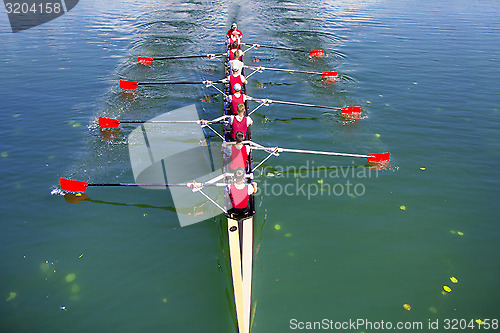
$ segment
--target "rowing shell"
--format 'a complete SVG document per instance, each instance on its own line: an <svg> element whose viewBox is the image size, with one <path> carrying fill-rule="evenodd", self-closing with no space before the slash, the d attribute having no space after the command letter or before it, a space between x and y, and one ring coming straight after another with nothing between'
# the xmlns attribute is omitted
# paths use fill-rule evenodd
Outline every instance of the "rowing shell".
<svg viewBox="0 0 500 333"><path fill-rule="evenodd" d="M236 219L229 214L226 214L227 218L228 238L230 256L231 270L237 324L239 333L249 333L251 328L251 308L253 257L253 227L254 201L251 195L250 199L251 210L248 217L241 219ZM228 59L226 59L225 66L226 76L231 75L231 71L229 67ZM248 164L250 172L252 169L252 156L250 152ZM229 115L230 105L226 104L224 108L224 114ZM225 87L225 94L230 95L228 83ZM242 86L242 93L246 93L246 87ZM253 173L249 172L250 179L253 180ZM226 135L230 127L226 126ZM223 167L227 171L227 164ZM226 200L226 211L227 205L229 200Z"/></svg>

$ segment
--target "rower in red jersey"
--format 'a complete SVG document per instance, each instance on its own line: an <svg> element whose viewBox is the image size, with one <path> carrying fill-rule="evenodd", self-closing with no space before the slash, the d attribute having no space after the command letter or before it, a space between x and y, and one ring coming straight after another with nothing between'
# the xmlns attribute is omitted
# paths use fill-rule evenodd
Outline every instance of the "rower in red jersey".
<svg viewBox="0 0 500 333"><path fill-rule="evenodd" d="M234 89L235 93L226 97L226 99L230 104L231 115L235 115L239 114L238 109L238 105L241 104L245 104L245 101L253 99L246 95L241 93L241 86L238 82L233 88Z"/></svg>
<svg viewBox="0 0 500 333"><path fill-rule="evenodd" d="M244 75L241 74L239 66L234 66L232 69L232 74L228 77L222 80L223 83L229 83L230 87L230 90L231 94L235 94L235 92L234 88L235 84L239 84L241 86L248 83Z"/></svg>
<svg viewBox="0 0 500 333"><path fill-rule="evenodd" d="M239 45L237 41L234 41L231 45L230 49L228 51L228 56L230 61L235 60L237 60L242 61L242 57L244 54L244 52L239 49Z"/></svg>
<svg viewBox="0 0 500 333"><path fill-rule="evenodd" d="M224 154L226 157L230 157L229 169L234 171L238 168L242 168L246 170L248 163L248 157L252 149L248 146L243 144L245 137L242 131L238 131L235 135L236 144L231 144L224 149Z"/></svg>
<svg viewBox="0 0 500 333"><path fill-rule="evenodd" d="M253 124L253 120L249 116L245 116L246 108L244 104L241 103L237 105L238 115L231 115L229 119L229 123L231 126L230 138L233 140L236 140L236 133L242 132L245 138L249 127Z"/></svg>
<svg viewBox="0 0 500 333"><path fill-rule="evenodd" d="M251 184L245 183L245 172L242 168L235 169L235 182L227 187L232 207L229 211L233 214L238 216L242 216L247 215L250 211L250 196L257 192L257 182L252 182Z"/></svg>
<svg viewBox="0 0 500 333"><path fill-rule="evenodd" d="M234 41L238 41L238 45L240 40L241 39L243 34L242 33L238 28L237 30L237 24L235 23L233 23L231 27L226 34L226 35L229 40L229 45L231 45Z"/></svg>

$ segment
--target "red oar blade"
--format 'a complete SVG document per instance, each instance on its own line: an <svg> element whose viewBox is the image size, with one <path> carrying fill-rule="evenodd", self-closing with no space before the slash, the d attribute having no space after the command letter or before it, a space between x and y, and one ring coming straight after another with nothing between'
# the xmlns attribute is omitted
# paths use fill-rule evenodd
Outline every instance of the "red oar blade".
<svg viewBox="0 0 500 333"><path fill-rule="evenodd" d="M322 78L331 79L336 79L338 76L338 72L336 71L330 71L328 72L323 72L322 74Z"/></svg>
<svg viewBox="0 0 500 333"><path fill-rule="evenodd" d="M341 110L342 114L347 117L358 116L361 114L361 106L350 106L346 107L342 107Z"/></svg>
<svg viewBox="0 0 500 333"><path fill-rule="evenodd" d="M99 125L100 127L109 128L116 128L119 126L120 122L119 120L110 118L99 117Z"/></svg>
<svg viewBox="0 0 500 333"><path fill-rule="evenodd" d="M122 80L120 80L120 84L119 85L121 89L136 89L138 85L138 82Z"/></svg>
<svg viewBox="0 0 500 333"><path fill-rule="evenodd" d="M60 178L60 181L61 189L67 191L78 192L82 192L86 191L88 184L88 183L81 181L72 180L63 178Z"/></svg>
<svg viewBox="0 0 500 333"><path fill-rule="evenodd" d="M371 154L367 155L368 161L368 162L373 163L389 163L390 159L390 152L385 152L387 153L379 153Z"/></svg>
<svg viewBox="0 0 500 333"><path fill-rule="evenodd" d="M361 112L361 106L345 106L339 109L342 111L342 114L349 114L347 115L360 114Z"/></svg>
<svg viewBox="0 0 500 333"><path fill-rule="evenodd" d="M323 57L324 53L324 51L322 50L313 50L309 51L310 56L313 57Z"/></svg>
<svg viewBox="0 0 500 333"><path fill-rule="evenodd" d="M153 58L149 57L143 57L139 56L137 59L138 63L146 65L151 65L153 62Z"/></svg>

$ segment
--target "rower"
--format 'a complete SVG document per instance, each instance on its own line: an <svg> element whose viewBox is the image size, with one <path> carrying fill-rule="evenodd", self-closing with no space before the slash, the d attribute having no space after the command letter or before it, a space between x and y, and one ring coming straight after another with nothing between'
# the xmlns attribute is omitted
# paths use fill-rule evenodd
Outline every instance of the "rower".
<svg viewBox="0 0 500 333"><path fill-rule="evenodd" d="M231 44L235 41L237 41L239 45L240 38L241 39L243 34L242 33L238 28L237 30L237 24L235 23L234 22L231 26L231 27L226 34L226 35L229 40L229 45L233 45Z"/></svg>
<svg viewBox="0 0 500 333"><path fill-rule="evenodd" d="M237 83L241 86L248 83L244 75L242 75L238 66L234 66L232 69L232 74L228 77L222 80L223 83L229 83L230 85L230 90L231 94L235 94L234 86Z"/></svg>
<svg viewBox="0 0 500 333"><path fill-rule="evenodd" d="M231 115L235 115L239 114L238 109L237 109L239 104L246 104L244 103L248 100L252 100L253 99L246 95L241 93L241 84L237 83L233 86L234 94L227 96L226 99L230 104Z"/></svg>
<svg viewBox="0 0 500 333"><path fill-rule="evenodd" d="M241 132L246 139L248 128L252 125L253 121L249 116L245 116L246 112L245 104L241 103L237 105L238 115L231 115L229 119L229 123L231 126L230 138L235 141L236 139L236 133Z"/></svg>
<svg viewBox="0 0 500 333"><path fill-rule="evenodd" d="M234 171L238 168L242 168L246 170L248 163L248 156L250 155L251 149L249 146L243 144L245 137L242 131L237 131L235 135L235 139L236 143L230 145L224 149L224 155L230 158L229 169Z"/></svg>
<svg viewBox="0 0 500 333"><path fill-rule="evenodd" d="M240 61L243 59L241 58L244 54L244 52L239 49L239 45L237 41L235 41L231 44L231 48L228 51L228 56L230 61L234 60L238 60Z"/></svg>
<svg viewBox="0 0 500 333"><path fill-rule="evenodd" d="M250 196L257 192L257 183L253 181L250 185L245 183L245 172L242 167L235 170L234 178L235 176L235 183L228 186L228 191L232 207L229 212L237 216L243 216L248 215L251 209L250 202Z"/></svg>

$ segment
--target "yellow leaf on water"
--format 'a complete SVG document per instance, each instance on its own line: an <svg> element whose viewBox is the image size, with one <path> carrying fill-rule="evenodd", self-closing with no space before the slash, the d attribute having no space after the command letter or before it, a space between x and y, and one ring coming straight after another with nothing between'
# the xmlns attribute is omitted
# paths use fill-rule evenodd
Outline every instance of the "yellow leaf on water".
<svg viewBox="0 0 500 333"><path fill-rule="evenodd" d="M67 274L65 278L66 282L73 282L75 280L76 276L74 273L69 273L71 274Z"/></svg>
<svg viewBox="0 0 500 333"><path fill-rule="evenodd" d="M458 280L454 277L450 277L451 282L456 283L458 283Z"/></svg>
<svg viewBox="0 0 500 333"><path fill-rule="evenodd" d="M15 292L10 292L9 297L5 300L8 302L15 298L17 295L17 293Z"/></svg>
<svg viewBox="0 0 500 333"><path fill-rule="evenodd" d="M425 167L421 167L421 168L419 169L423 171L427 169Z"/></svg>
<svg viewBox="0 0 500 333"><path fill-rule="evenodd" d="M443 285L443 289L447 292L449 292L447 293L451 292L451 288L445 285L444 287Z"/></svg>
<svg viewBox="0 0 500 333"><path fill-rule="evenodd" d="M406 210L406 206L402 205L400 207L401 210Z"/></svg>
<svg viewBox="0 0 500 333"><path fill-rule="evenodd" d="M459 231L457 233L459 236L463 236L465 234L463 232Z"/></svg>
<svg viewBox="0 0 500 333"><path fill-rule="evenodd" d="M276 230L280 230L281 228L282 227L278 224L276 224L275 227Z"/></svg>
<svg viewBox="0 0 500 333"><path fill-rule="evenodd" d="M405 304L403 305L404 309L405 309L409 311L411 310L411 306L409 304Z"/></svg>

